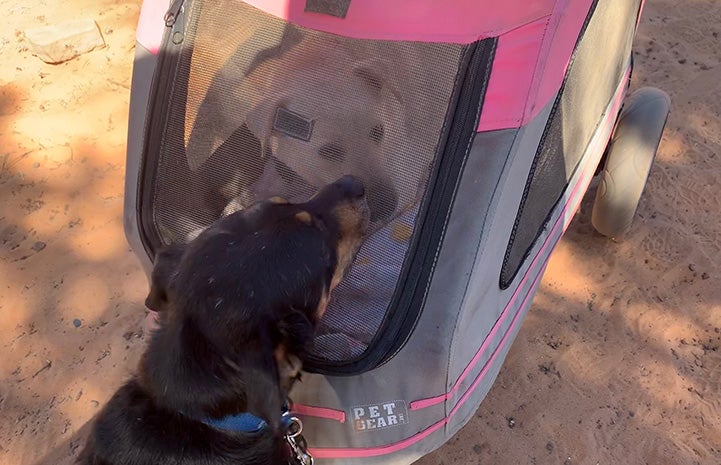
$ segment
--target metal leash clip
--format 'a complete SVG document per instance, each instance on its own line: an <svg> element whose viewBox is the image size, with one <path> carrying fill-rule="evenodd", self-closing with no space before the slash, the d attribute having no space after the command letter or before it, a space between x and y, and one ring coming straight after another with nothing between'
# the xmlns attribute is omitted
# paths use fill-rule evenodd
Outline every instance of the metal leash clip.
<svg viewBox="0 0 721 465"><path fill-rule="evenodd" d="M303 425L299 418L292 416L288 413L283 414L283 423L287 425L287 431L285 438L291 450L292 454L289 463L292 465L314 465L314 460L307 449L307 443L302 434Z"/></svg>

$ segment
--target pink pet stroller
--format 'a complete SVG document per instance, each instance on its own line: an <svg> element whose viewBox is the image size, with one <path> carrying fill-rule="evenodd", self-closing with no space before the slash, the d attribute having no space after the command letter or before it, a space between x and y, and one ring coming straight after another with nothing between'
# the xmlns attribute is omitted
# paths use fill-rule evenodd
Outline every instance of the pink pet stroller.
<svg viewBox="0 0 721 465"><path fill-rule="evenodd" d="M629 229L661 137L670 103L665 93L648 87L626 97L632 65L631 48L643 0L245 0L146 0L142 8L132 86L124 219L128 240L148 272L160 245L189 240L215 219L273 194L300 201L343 174L354 174L365 181L371 212L371 232L345 281L336 289L304 367L309 372L293 392L293 412L301 418L311 453L319 464L408 464L444 443L470 419L491 386L530 305L550 255L573 216L593 176L601 176L593 211L593 224L600 233L614 237Z"/></svg>

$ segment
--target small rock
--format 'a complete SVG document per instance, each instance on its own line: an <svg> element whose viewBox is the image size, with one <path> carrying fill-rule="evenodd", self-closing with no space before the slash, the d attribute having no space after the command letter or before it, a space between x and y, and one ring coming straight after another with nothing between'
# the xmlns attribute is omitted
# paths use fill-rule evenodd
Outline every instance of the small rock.
<svg viewBox="0 0 721 465"><path fill-rule="evenodd" d="M81 320L76 318L76 319L73 320L73 324L75 328L76 328L80 327L82 323Z"/></svg>
<svg viewBox="0 0 721 465"><path fill-rule="evenodd" d="M515 419L512 417L510 417L506 420L508 420L508 427L510 428L514 428L516 424Z"/></svg>
<svg viewBox="0 0 721 465"><path fill-rule="evenodd" d="M706 280L710 277L708 273L704 272L703 272L701 276L702 280Z"/></svg>
<svg viewBox="0 0 721 465"><path fill-rule="evenodd" d="M36 241L32 247L31 247L33 251L39 252L46 248L46 243L41 241Z"/></svg>
<svg viewBox="0 0 721 465"><path fill-rule="evenodd" d="M689 270L693 272L696 271L696 267L695 264L689 264L688 266Z"/></svg>
<svg viewBox="0 0 721 465"><path fill-rule="evenodd" d="M44 62L54 64L66 61L105 45L104 40L96 23L91 19L82 19L49 26L26 30L25 36L30 45L30 50Z"/></svg>
<svg viewBox="0 0 721 465"><path fill-rule="evenodd" d="M554 447L553 443L552 442L548 442L546 445L546 448L549 453L553 451Z"/></svg>

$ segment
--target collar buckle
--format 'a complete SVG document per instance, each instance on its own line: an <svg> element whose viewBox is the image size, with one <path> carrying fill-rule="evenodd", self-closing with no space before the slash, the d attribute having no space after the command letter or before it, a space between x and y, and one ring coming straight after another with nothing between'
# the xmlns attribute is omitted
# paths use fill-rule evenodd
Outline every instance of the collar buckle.
<svg viewBox="0 0 721 465"><path fill-rule="evenodd" d="M308 451L307 443L302 434L303 425L300 419L287 412L282 415L281 423L286 427L286 431L285 439L291 451L291 457L289 461L289 465L314 465L314 459Z"/></svg>

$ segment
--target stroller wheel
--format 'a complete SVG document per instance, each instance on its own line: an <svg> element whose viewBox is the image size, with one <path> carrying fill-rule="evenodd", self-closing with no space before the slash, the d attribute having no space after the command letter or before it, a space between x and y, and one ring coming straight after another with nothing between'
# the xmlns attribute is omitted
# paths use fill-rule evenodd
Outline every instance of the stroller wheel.
<svg viewBox="0 0 721 465"><path fill-rule="evenodd" d="M627 232L630 227L651 169L670 109L670 98L666 93L656 88L645 87L636 91L625 100L614 135L609 143L605 164L601 176L592 212L592 224L599 233L609 237L615 237Z"/></svg>

